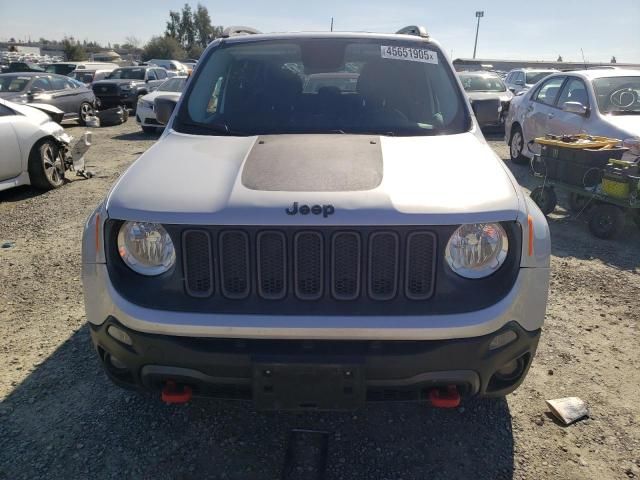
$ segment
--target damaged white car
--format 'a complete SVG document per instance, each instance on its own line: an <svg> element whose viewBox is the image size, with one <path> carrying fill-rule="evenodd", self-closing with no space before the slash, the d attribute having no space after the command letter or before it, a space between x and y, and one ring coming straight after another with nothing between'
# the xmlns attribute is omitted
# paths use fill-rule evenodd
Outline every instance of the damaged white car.
<svg viewBox="0 0 640 480"><path fill-rule="evenodd" d="M65 171L74 169L78 174L86 176L84 168L84 155L91 144L91 133L87 132L72 146L73 137L66 133L60 124L53 120L60 111L48 105L19 105L8 101L0 100L0 181L0 191L23 185L32 185L38 189L47 190L60 187L64 183Z"/></svg>

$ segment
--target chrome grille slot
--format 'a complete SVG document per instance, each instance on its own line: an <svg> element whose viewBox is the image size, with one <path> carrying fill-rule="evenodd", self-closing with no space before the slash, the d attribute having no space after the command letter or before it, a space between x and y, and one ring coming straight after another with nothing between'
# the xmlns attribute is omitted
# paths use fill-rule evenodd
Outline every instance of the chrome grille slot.
<svg viewBox="0 0 640 480"><path fill-rule="evenodd" d="M412 300L424 300L430 297L433 293L434 285L435 263L435 248L436 242L435 235L429 232L413 232L408 235L407 242L406 264L405 295Z"/></svg>
<svg viewBox="0 0 640 480"><path fill-rule="evenodd" d="M331 256L331 260L332 284L331 282L332 296L338 300L355 300L360 294L361 264L362 263L361 240L359 234L354 232L339 232L332 235Z"/></svg>
<svg viewBox="0 0 640 480"><path fill-rule="evenodd" d="M275 300L284 298L286 294L286 237L282 232L272 231L260 232L257 236L257 279L258 293L262 298Z"/></svg>
<svg viewBox="0 0 640 480"><path fill-rule="evenodd" d="M184 232L183 237L184 264L185 274L185 286L189 295L196 297L209 297L213 292L215 286L214 283L213 265L211 253L211 245L210 236L207 231L197 230L189 230Z"/></svg>
<svg viewBox="0 0 640 480"><path fill-rule="evenodd" d="M368 275L368 284L369 296L375 300L390 300L396 296L398 284L398 249L399 243L397 234L390 232L373 232L369 238Z"/></svg>
<svg viewBox="0 0 640 480"><path fill-rule="evenodd" d="M249 241L248 235L244 232L240 231L225 231L221 233L219 238L221 287L223 295L231 299L242 299L247 297L250 292L250 281L249 274L250 270Z"/></svg>
<svg viewBox="0 0 640 480"><path fill-rule="evenodd" d="M294 273L295 293L298 298L302 300L316 300L322 297L323 292L324 272L323 238L320 233L311 231L303 231L294 235Z"/></svg>

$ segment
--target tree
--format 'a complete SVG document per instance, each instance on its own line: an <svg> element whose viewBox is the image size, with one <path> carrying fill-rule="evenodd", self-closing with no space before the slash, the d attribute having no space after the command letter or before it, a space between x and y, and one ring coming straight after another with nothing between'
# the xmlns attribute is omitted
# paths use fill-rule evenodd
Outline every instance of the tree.
<svg viewBox="0 0 640 480"><path fill-rule="evenodd" d="M559 55L556 61L559 62L563 62L563 59L561 55Z"/></svg>
<svg viewBox="0 0 640 480"><path fill-rule="evenodd" d="M613 63L617 63L617 60L615 56L612 56L610 62L610 63L615 64Z"/></svg>
<svg viewBox="0 0 640 480"><path fill-rule="evenodd" d="M223 30L222 26L216 26L212 25L211 19L207 8L198 2L195 13L189 4L185 3L181 11L169 11L169 19L166 23L165 36L176 40L187 54L192 58L199 58L203 51L208 45L211 40L220 36Z"/></svg>
<svg viewBox="0 0 640 480"><path fill-rule="evenodd" d="M180 60L186 58L186 53L185 51L175 38L168 36L160 37L162 36L156 36L151 38L151 39L144 47L142 56L144 60L148 60L152 58L169 59L175 59Z"/></svg>
<svg viewBox="0 0 640 480"><path fill-rule="evenodd" d="M179 33L181 20L179 12L173 11L169 11L169 21L167 21L165 35L174 39L179 40Z"/></svg>
<svg viewBox="0 0 640 480"><path fill-rule="evenodd" d="M134 36L129 36L125 37L125 44L122 46L127 45L131 46L134 49L139 49L141 44L142 43L140 39Z"/></svg>
<svg viewBox="0 0 640 480"><path fill-rule="evenodd" d="M196 31L195 26L193 20L193 16L191 8L186 2L181 13L181 18L179 32L179 39L185 49L189 49L195 44L196 36Z"/></svg>
<svg viewBox="0 0 640 480"><path fill-rule="evenodd" d="M72 61L85 60L87 56L85 49L72 37L65 37L62 42L62 47L65 57L67 61Z"/></svg>
<svg viewBox="0 0 640 480"><path fill-rule="evenodd" d="M207 8L198 3L193 18L194 25L197 35L197 42L200 47L206 48L214 34L214 28L212 25L210 16Z"/></svg>

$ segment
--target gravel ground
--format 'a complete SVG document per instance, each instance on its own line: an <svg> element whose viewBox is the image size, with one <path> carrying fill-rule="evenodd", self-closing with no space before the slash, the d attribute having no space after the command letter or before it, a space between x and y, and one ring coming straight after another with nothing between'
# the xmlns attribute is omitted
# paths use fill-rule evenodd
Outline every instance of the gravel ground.
<svg viewBox="0 0 640 480"><path fill-rule="evenodd" d="M412 404L372 405L353 413L272 414L256 413L248 404L198 399L185 406L164 406L158 398L120 390L109 384L91 347L84 316L80 278L80 241L83 221L126 167L156 139L140 133L133 120L122 126L97 129L88 162L98 175L90 180L74 178L62 188L45 194L26 188L0 193L0 240L13 240L16 247L0 251L0 478L13 480L30 478L279 479L290 429L299 428L329 431L328 479L452 479L456 478L579 479L640 478L640 351L638 347L640 234L630 221L618 241L600 241L590 235L582 218L574 218L560 207L550 218L553 243L551 298L537 358L522 388L504 400L470 401L457 410L445 411ZM578 395L589 403L591 417L567 428L556 424L548 414L544 399ZM526 169L508 163L523 186L532 186ZM508 153L498 134L488 139L503 160ZM83 130L74 126L67 129L78 136Z"/></svg>

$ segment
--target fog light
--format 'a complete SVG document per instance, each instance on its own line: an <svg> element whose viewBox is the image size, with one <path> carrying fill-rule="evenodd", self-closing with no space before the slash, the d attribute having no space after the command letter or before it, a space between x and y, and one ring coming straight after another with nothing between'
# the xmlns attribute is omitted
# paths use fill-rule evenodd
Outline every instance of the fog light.
<svg viewBox="0 0 640 480"><path fill-rule="evenodd" d="M517 339L517 335L513 330L509 330L494 337L491 341L488 348L492 350L500 348L512 342Z"/></svg>
<svg viewBox="0 0 640 480"><path fill-rule="evenodd" d="M110 336L118 341L127 345L132 345L132 340L128 334L115 326L112 325L108 327L107 332Z"/></svg>
<svg viewBox="0 0 640 480"><path fill-rule="evenodd" d="M508 377L512 375L518 368L518 362L517 360L513 360L502 367L497 371L498 374L503 377Z"/></svg>
<svg viewBox="0 0 640 480"><path fill-rule="evenodd" d="M525 365L524 357L519 358L511 361L502 366L494 375L502 381L512 381L518 378L522 373L524 369Z"/></svg>
<svg viewBox="0 0 640 480"><path fill-rule="evenodd" d="M126 370L127 366L121 361L116 357L115 357L111 355L109 357L109 363L115 368L119 370Z"/></svg>

